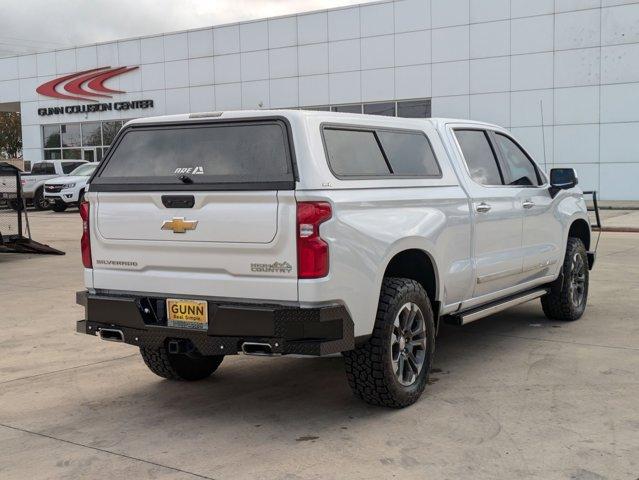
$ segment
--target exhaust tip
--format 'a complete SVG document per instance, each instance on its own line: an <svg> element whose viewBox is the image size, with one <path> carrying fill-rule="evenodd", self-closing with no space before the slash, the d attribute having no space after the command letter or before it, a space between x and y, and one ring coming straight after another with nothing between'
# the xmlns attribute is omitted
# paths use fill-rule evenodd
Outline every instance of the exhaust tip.
<svg viewBox="0 0 639 480"><path fill-rule="evenodd" d="M242 343L242 352L247 355L264 356L268 356L273 355L272 347L269 343L247 342Z"/></svg>
<svg viewBox="0 0 639 480"><path fill-rule="evenodd" d="M120 342L124 342L124 335L121 330L113 329L109 329L101 328L98 332L100 339L105 341Z"/></svg>

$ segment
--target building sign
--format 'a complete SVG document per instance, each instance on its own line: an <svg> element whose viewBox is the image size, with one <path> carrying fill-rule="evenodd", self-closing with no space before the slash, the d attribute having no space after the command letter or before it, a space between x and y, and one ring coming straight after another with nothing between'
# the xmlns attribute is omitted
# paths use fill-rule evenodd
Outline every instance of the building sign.
<svg viewBox="0 0 639 480"><path fill-rule="evenodd" d="M42 95L54 98L69 100L80 100L90 102L96 102L83 105L74 105L38 108L38 115L45 116L67 114L101 112L113 110L119 111L124 110L153 108L153 100L140 100L116 102L100 102L100 100L112 98L112 94L121 94L127 92L120 90L115 90L103 85L107 80L139 68L137 65L132 67L102 67L83 71L53 79L37 87L36 92Z"/></svg>
<svg viewBox="0 0 639 480"><path fill-rule="evenodd" d="M117 111L139 109L153 108L154 105L153 100L138 100L134 101L113 102L103 103L97 103L81 105L77 105L49 107L38 108L38 116L47 116L65 114L88 113L109 111L113 110Z"/></svg>

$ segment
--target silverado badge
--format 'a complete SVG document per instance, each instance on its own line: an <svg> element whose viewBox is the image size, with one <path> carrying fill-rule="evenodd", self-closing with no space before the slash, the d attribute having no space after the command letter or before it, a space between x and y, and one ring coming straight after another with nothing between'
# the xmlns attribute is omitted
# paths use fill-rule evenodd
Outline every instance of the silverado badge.
<svg viewBox="0 0 639 480"><path fill-rule="evenodd" d="M186 221L184 217L175 217L171 220L165 220L160 228L163 230L171 230L175 233L184 233L188 230L195 230L199 221L193 220Z"/></svg>

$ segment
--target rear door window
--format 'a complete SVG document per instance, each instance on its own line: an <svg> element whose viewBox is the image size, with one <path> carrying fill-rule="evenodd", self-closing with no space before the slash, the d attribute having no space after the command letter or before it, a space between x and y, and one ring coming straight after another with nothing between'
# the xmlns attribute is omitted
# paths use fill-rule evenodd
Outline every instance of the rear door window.
<svg viewBox="0 0 639 480"><path fill-rule="evenodd" d="M150 185L156 184L167 185L232 184L262 184L270 182L294 182L294 177L286 127L281 121L195 124L185 124L165 126L135 126L127 129L111 149L93 185L121 183L127 184Z"/></svg>
<svg viewBox="0 0 639 480"><path fill-rule="evenodd" d="M342 128L330 126L323 129L323 134L328 161L332 171L338 177L361 177L394 176L425 177L440 176L441 172L430 143L425 135L421 132L375 129Z"/></svg>
<svg viewBox="0 0 639 480"><path fill-rule="evenodd" d="M503 185L502 175L495 155L491 146L486 132L482 130L455 130L455 134L461 149L466 164L471 177L477 183L488 186Z"/></svg>

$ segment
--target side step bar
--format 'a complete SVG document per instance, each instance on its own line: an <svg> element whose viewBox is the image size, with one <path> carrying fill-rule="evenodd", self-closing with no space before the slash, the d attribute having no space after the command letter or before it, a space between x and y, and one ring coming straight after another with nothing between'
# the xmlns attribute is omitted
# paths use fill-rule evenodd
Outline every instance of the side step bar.
<svg viewBox="0 0 639 480"><path fill-rule="evenodd" d="M458 314L452 315L448 318L448 322L457 325L465 325L474 321L507 309L514 306L525 303L545 295L549 292L549 288L543 288L517 294L464 312Z"/></svg>

